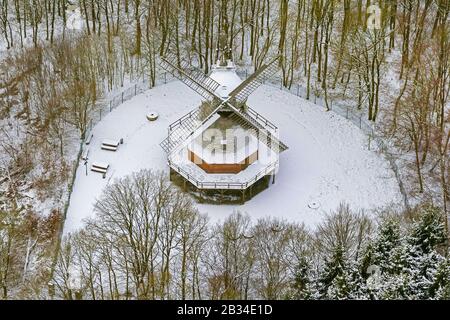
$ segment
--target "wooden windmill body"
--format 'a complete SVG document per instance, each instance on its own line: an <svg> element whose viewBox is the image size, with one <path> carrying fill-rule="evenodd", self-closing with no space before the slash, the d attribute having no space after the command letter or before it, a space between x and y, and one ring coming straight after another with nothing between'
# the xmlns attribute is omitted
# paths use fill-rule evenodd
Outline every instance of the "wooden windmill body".
<svg viewBox="0 0 450 320"><path fill-rule="evenodd" d="M246 80L242 81L236 73L236 67L232 60L227 57L227 48L222 48L217 63L213 67L209 76L194 68L185 60L178 61L177 55L168 55L162 59L161 66L204 98L202 104L170 125L167 138L161 143L161 147L166 151L171 172L181 178L185 187L189 186L198 191L206 190L212 195L214 190L223 193L226 189L239 191L245 201L246 193L251 195L253 187L263 180L267 183L267 177L273 181L279 166L279 154L289 148L278 139L279 131L275 125L247 105L247 99L260 85L276 71L278 58L264 65Z"/></svg>

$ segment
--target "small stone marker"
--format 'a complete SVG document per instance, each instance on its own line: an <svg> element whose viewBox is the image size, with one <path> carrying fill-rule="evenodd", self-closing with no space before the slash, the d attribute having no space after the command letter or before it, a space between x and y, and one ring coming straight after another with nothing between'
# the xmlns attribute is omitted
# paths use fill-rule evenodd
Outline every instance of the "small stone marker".
<svg viewBox="0 0 450 320"><path fill-rule="evenodd" d="M320 208L320 203L314 201L310 203L309 202L308 206L311 210L312 209L316 210Z"/></svg>
<svg viewBox="0 0 450 320"><path fill-rule="evenodd" d="M157 120L159 116L158 113L154 112L149 112L151 113L147 114L147 119L150 121L155 121Z"/></svg>

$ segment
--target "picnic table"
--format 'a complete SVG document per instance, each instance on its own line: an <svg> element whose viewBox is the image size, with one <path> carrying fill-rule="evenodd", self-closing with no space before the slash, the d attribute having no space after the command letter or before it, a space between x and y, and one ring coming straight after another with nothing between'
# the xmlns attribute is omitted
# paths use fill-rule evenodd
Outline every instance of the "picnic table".
<svg viewBox="0 0 450 320"><path fill-rule="evenodd" d="M91 167L91 171L97 172L99 173L106 174L109 168L109 164L108 163L98 162L94 162Z"/></svg>
<svg viewBox="0 0 450 320"><path fill-rule="evenodd" d="M112 151L116 152L118 148L121 143L123 143L123 139L114 140L108 139L106 139L102 141L102 150Z"/></svg>

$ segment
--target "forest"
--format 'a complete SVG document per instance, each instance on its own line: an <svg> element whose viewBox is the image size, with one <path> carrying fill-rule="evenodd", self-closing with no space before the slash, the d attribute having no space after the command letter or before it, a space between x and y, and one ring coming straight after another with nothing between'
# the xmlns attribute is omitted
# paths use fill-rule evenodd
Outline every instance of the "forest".
<svg viewBox="0 0 450 320"><path fill-rule="evenodd" d="M342 299L446 299L450 297L448 246L448 227L450 204L450 33L450 0L51 0L0 0L0 299ZM276 218L256 221L243 213L236 212L222 224L213 226L196 210L189 197L171 187L160 172L142 171L112 184L95 206L96 217L77 233L61 238L68 198L80 147L105 98L143 81L151 88L164 82L167 76L159 66L160 58L170 52L208 73L218 57L220 38L225 38L239 70L252 72L275 56L280 55L279 73L273 78L287 88L303 87L308 101L322 98L328 110L341 103L362 114L378 139L384 140L387 154L395 159L405 201L405 210L397 211L385 207L373 213L355 211L344 203L327 217L316 230Z"/></svg>

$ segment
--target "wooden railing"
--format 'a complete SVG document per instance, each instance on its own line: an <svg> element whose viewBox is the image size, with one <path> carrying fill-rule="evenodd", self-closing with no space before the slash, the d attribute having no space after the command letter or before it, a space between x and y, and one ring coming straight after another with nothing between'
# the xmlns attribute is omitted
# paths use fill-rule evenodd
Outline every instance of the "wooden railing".
<svg viewBox="0 0 450 320"><path fill-rule="evenodd" d="M245 182L221 182L203 181L199 181L195 176L169 160L169 166L178 173L184 178L199 189L208 189L231 190L245 190L254 184L263 177L272 173L278 168L279 162L277 161L273 163L266 167L257 174L250 179Z"/></svg>
<svg viewBox="0 0 450 320"><path fill-rule="evenodd" d="M193 110L192 111L180 118L169 125L169 130L171 130L175 129L175 128L180 126L184 121L198 115L199 110L198 108Z"/></svg>

